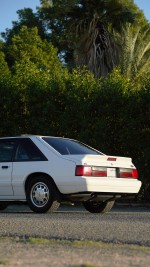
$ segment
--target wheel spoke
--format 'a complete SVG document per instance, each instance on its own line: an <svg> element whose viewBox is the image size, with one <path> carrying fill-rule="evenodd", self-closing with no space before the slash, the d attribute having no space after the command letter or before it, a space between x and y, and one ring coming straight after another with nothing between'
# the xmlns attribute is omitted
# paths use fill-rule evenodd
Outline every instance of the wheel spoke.
<svg viewBox="0 0 150 267"><path fill-rule="evenodd" d="M36 207L43 207L48 202L49 198L49 190L46 184L41 182L39 182L32 187L30 197L31 195L31 200Z"/></svg>

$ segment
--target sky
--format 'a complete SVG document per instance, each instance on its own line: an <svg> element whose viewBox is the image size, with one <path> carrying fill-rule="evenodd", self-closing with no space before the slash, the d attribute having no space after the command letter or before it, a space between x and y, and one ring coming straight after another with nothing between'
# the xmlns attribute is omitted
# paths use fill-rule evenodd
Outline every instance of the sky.
<svg viewBox="0 0 150 267"><path fill-rule="evenodd" d="M18 16L16 12L17 10L25 8L32 8L35 13L36 9L36 6L40 6L40 0L0 0L0 32L6 31L4 30L7 28L11 28L12 26L12 21L14 21L18 20ZM143 10L146 17L150 22L150 0L134 0L135 4L137 4L139 8Z"/></svg>
<svg viewBox="0 0 150 267"><path fill-rule="evenodd" d="M18 20L18 16L16 12L16 11L20 9L29 8L33 9L34 12L36 12L36 6L40 6L40 0L0 0L0 32L6 31L4 30L7 28L11 28L12 26L12 21L14 21Z"/></svg>

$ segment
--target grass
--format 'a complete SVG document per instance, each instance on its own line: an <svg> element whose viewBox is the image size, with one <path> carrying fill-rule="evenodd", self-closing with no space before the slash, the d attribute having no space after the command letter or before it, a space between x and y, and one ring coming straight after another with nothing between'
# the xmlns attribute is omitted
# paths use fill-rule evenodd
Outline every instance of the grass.
<svg viewBox="0 0 150 267"><path fill-rule="evenodd" d="M8 260L4 259L0 259L0 265L7 265L8 264Z"/></svg>
<svg viewBox="0 0 150 267"><path fill-rule="evenodd" d="M115 243L108 243L89 240L70 240L52 239L33 237L21 236L23 237L0 237L0 241L1 243L4 241L11 242L18 243L22 243L26 245L27 244L31 245L33 248L37 248L38 245L41 249L50 247L56 249L60 247L58 246L64 246L65 248L66 249L71 248L76 251L79 250L86 250L90 252L91 254L93 250L101 251L100 252L105 255L106 251L109 254L113 255L113 253L117 251L121 257L128 255L131 257L134 256L138 254L145 255L149 254L150 250L150 247L143 246L139 245ZM77 264L71 266L73 267L101 267L103 266L95 265L91 264L85 261L83 264ZM2 266L9 265L9 261L6 259L2 257L1 259L0 257L0 266L4 265Z"/></svg>
<svg viewBox="0 0 150 267"><path fill-rule="evenodd" d="M99 267L95 265L83 264L81 265L75 265L71 267Z"/></svg>
<svg viewBox="0 0 150 267"><path fill-rule="evenodd" d="M108 243L101 242L89 240L57 240L53 239L37 238L29 237L26 241L32 244L46 244L54 246L55 245L62 245L71 246L77 248L81 248L85 247L92 248L107 248L105 249L117 247L120 248L130 248L131 250L150 251L150 247L143 246L130 244L126 244Z"/></svg>
<svg viewBox="0 0 150 267"><path fill-rule="evenodd" d="M50 245L48 246L62 245L71 246L75 248L102 248L106 249L119 248L127 248L132 250L145 251L150 251L150 247L143 246L139 245L130 244L114 243L108 243L96 241L88 240L73 240L55 239L50 239L34 237L0 237L0 241L3 240L11 240L14 242L21 242L33 244Z"/></svg>

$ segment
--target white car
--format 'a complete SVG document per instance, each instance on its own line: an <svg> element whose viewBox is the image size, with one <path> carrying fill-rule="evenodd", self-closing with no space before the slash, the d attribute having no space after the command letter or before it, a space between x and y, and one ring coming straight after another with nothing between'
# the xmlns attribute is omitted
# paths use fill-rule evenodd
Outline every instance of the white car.
<svg viewBox="0 0 150 267"><path fill-rule="evenodd" d="M78 141L70 139L57 137L45 136L24 135L17 137L10 137L0 138L0 210L4 209L10 204L18 202L23 203L27 202L29 206L34 212L41 213L49 211L51 212L57 209L60 203L65 201L70 202L81 202L87 211L94 213L102 213L109 211L117 198L131 197L138 193L142 183L138 179L138 173L130 158L122 157L108 156Z"/></svg>

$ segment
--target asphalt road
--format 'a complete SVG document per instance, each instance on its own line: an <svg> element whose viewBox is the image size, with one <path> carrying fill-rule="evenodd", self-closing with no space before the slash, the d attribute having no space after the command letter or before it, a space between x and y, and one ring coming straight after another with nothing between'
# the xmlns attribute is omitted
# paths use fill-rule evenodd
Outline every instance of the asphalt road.
<svg viewBox="0 0 150 267"><path fill-rule="evenodd" d="M35 237L39 237L51 239L83 240L92 240L113 243L130 244L134 244L148 246L150 247L150 209L146 208L127 208L125 207L112 209L112 211L106 214L100 215L96 214L92 214L79 207L63 207L53 214L36 214L32 212L26 207L17 209L17 211L14 207L0 213L0 236L11 236L15 237L17 236L25 238L30 236Z"/></svg>

